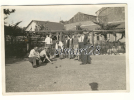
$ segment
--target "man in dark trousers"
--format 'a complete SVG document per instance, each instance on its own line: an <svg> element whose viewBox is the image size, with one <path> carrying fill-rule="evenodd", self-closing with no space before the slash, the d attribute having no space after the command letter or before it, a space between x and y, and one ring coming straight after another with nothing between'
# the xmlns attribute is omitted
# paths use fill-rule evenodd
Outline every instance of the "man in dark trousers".
<svg viewBox="0 0 134 100"><path fill-rule="evenodd" d="M67 50L69 48L68 37L69 36L65 36L64 43L63 41L64 47L65 48L62 48ZM65 58L69 57L68 56L67 52L64 50Z"/></svg>
<svg viewBox="0 0 134 100"><path fill-rule="evenodd" d="M81 54L81 61L82 61L81 65L86 64L91 64L91 58L89 53L90 51L90 42L89 44L87 33L85 33L84 36L84 42L83 40L84 43L83 50Z"/></svg>
<svg viewBox="0 0 134 100"><path fill-rule="evenodd" d="M69 53L69 58L72 59L73 57L72 50L73 52L72 48L73 50L73 39L71 35L69 37L69 42L68 40L70 52Z"/></svg>

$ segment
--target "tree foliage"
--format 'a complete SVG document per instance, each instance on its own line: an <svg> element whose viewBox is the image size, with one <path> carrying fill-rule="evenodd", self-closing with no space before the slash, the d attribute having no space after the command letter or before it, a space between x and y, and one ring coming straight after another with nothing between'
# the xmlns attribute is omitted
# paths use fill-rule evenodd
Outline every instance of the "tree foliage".
<svg viewBox="0 0 134 100"><path fill-rule="evenodd" d="M10 15L10 14L15 12L15 9L9 10L11 9L2 9L5 11L3 11L5 15Z"/></svg>

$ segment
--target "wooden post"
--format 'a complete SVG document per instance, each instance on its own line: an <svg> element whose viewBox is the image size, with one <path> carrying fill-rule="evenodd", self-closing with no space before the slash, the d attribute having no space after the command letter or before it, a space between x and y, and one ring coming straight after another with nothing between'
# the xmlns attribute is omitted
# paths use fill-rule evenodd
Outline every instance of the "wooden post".
<svg viewBox="0 0 134 100"><path fill-rule="evenodd" d="M58 41L59 39L59 33L57 31L56 35Z"/></svg>
<svg viewBox="0 0 134 100"><path fill-rule="evenodd" d="M92 31L92 44L94 48L94 31ZM94 49L92 53L94 56Z"/></svg>
<svg viewBox="0 0 134 100"><path fill-rule="evenodd" d="M115 37L115 48L117 52L117 40L116 33L114 31Z"/></svg>
<svg viewBox="0 0 134 100"><path fill-rule="evenodd" d="M94 47L94 32L92 30L92 44Z"/></svg>
<svg viewBox="0 0 134 100"><path fill-rule="evenodd" d="M116 33L114 31L115 37L115 42L117 38L116 37Z"/></svg>
<svg viewBox="0 0 134 100"><path fill-rule="evenodd" d="M100 52L102 56L102 34L101 36L101 52Z"/></svg>
<svg viewBox="0 0 134 100"><path fill-rule="evenodd" d="M30 46L29 48L30 37L28 33L27 34L27 52L29 52Z"/></svg>
<svg viewBox="0 0 134 100"><path fill-rule="evenodd" d="M62 32L60 32L60 41L62 41Z"/></svg>

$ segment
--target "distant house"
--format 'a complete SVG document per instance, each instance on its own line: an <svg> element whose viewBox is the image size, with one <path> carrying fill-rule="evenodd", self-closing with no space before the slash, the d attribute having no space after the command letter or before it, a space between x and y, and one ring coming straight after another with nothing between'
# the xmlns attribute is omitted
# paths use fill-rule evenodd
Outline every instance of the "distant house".
<svg viewBox="0 0 134 100"><path fill-rule="evenodd" d="M89 29L93 30L97 28L95 27L100 27L92 22L95 21L96 21L97 16L85 14L80 12L77 13L77 14L73 16L70 20L64 22L64 26L66 30L76 30L76 26L80 26L82 28Z"/></svg>
<svg viewBox="0 0 134 100"><path fill-rule="evenodd" d="M25 30L26 31L30 31L37 32L49 30L64 30L64 25L60 23L56 22L42 21L32 20L28 25Z"/></svg>

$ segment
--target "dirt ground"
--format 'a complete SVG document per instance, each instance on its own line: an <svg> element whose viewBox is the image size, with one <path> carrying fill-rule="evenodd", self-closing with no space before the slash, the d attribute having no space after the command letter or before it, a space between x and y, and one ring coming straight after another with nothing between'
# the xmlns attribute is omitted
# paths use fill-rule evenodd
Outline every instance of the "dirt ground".
<svg viewBox="0 0 134 100"><path fill-rule="evenodd" d="M67 58L62 60L58 59L58 58L53 61L53 64L49 63L45 64L41 64L41 66L37 68L33 68L32 66L26 58L24 59L6 59L6 64L5 68L6 74L6 92L45 92L49 91L53 92L58 91L91 91L95 90L99 91L104 90L125 90L126 88L126 70L125 55L100 55L96 56L91 56L92 58L92 64L82 65L79 64L82 63L78 61L73 59L67 59Z"/></svg>

